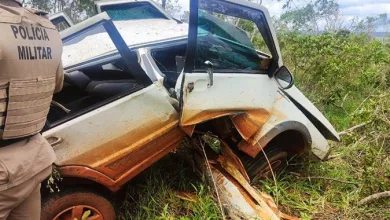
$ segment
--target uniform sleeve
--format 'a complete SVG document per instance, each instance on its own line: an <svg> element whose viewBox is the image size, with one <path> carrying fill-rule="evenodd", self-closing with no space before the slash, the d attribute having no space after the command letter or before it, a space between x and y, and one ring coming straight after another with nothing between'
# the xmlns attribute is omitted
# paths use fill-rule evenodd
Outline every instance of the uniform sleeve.
<svg viewBox="0 0 390 220"><path fill-rule="evenodd" d="M56 75L56 84L54 93L56 93L62 90L64 77L64 72L62 62L61 62L58 67Z"/></svg>

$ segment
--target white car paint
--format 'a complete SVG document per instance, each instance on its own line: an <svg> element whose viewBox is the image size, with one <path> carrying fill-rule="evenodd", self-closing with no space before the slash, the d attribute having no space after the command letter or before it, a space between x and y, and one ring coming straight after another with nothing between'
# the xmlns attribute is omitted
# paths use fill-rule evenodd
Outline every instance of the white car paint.
<svg viewBox="0 0 390 220"><path fill-rule="evenodd" d="M308 111L318 120L329 130L338 141L340 140L338 133L330 123L320 111L315 107L311 101L307 99L297 87L294 86L284 91L292 98L305 108Z"/></svg>
<svg viewBox="0 0 390 220"><path fill-rule="evenodd" d="M200 73L185 74L185 80L183 85L184 89L183 102L185 103L181 120L181 125L186 126L199 123L201 119L193 119L202 114L213 114L213 112L224 111L241 111L257 109L264 109L268 111L272 110L274 99L276 98L278 89L275 81L264 74L242 74L220 73L214 73L213 78L214 83L213 86L208 86L209 82L209 78L208 74ZM191 92L187 89L190 83L193 83L194 88ZM218 114L218 116L222 116L223 114ZM180 84L179 79L177 84Z"/></svg>
<svg viewBox="0 0 390 220"><path fill-rule="evenodd" d="M178 23L176 21L164 19L147 19L145 20L114 21L114 23L119 32L129 47L136 47L144 44L168 42L177 39L187 38L188 24ZM91 34L82 39L73 39L77 43L72 43L64 45L63 50L62 61L65 68L85 61L112 53L117 51L115 46L106 32ZM77 29L86 25L84 24L85 23L80 23L65 31Z"/></svg>
<svg viewBox="0 0 390 220"><path fill-rule="evenodd" d="M177 126L178 117L178 113L172 106L168 99L168 94L162 90L160 85L157 83L92 111L58 126L43 133L44 138L55 137L59 137L64 141L53 147L57 156L55 164L60 166L62 165L75 164L96 167L118 155L126 155L126 152L133 150L142 144L137 142L120 145L116 145L115 148L102 150L100 147L128 133L138 137L139 141L144 141L143 138L149 137L152 132L157 133L156 128L164 128ZM111 152L106 155L83 155L87 153L93 152Z"/></svg>
<svg viewBox="0 0 390 220"><path fill-rule="evenodd" d="M300 123L306 127L310 134L311 143L311 147L312 153L322 160L326 158L329 150L329 146L328 142L322 135L318 130L298 108L286 97L285 97L281 91L278 96L275 100L272 111L273 115L263 126L255 139L261 144L257 147L265 147L266 143L262 143L261 138L270 132L276 126L284 123L287 124L292 122L296 122ZM279 112L276 114L281 114L285 117L275 117L275 112Z"/></svg>

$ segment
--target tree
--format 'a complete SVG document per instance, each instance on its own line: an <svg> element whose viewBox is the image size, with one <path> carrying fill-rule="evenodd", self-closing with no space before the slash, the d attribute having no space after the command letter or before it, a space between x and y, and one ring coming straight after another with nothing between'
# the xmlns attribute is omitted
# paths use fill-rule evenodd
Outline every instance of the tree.
<svg viewBox="0 0 390 220"><path fill-rule="evenodd" d="M76 23L94 15L95 13L93 0L25 0L24 4L29 7L37 8L48 12L52 14L59 12L64 12Z"/></svg>
<svg viewBox="0 0 390 220"><path fill-rule="evenodd" d="M360 33L367 33L369 36L374 37L374 32L378 31L383 32L388 32L390 29L390 20L387 15L388 14L384 13L374 17L367 17L364 19L360 19L356 18L351 21L351 25L350 29L355 32Z"/></svg>
<svg viewBox="0 0 390 220"><path fill-rule="evenodd" d="M341 26L343 22L340 15L339 6L335 0L313 0L309 2L306 6L297 7L293 0L287 0L283 7L283 8L289 10L284 13L280 16L281 21L285 23L288 28L295 30L313 32L319 33L321 30L328 31L334 31L338 30Z"/></svg>

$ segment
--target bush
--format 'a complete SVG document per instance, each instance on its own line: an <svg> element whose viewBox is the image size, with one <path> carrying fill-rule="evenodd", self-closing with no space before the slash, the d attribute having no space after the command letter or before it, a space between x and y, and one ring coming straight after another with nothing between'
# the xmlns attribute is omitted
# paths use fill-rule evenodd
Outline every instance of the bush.
<svg viewBox="0 0 390 220"><path fill-rule="evenodd" d="M380 42L375 40L370 40L369 36L350 34L345 35L329 33L325 33L320 35L308 35L297 33L283 33L278 36L280 42L285 64L290 67L295 75L298 86L304 91L306 91L309 97L312 101L320 103L320 106L325 105L340 105L344 97L349 93L355 93L364 94L377 87L382 87L386 84L387 72L381 71L388 66L389 58L389 51L387 47Z"/></svg>

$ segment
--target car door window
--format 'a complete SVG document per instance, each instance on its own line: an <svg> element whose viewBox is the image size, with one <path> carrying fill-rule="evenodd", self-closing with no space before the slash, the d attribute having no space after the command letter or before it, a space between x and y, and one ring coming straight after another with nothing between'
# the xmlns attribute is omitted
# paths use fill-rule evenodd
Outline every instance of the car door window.
<svg viewBox="0 0 390 220"><path fill-rule="evenodd" d="M258 70L260 66L260 59L247 33L242 29L232 24L227 22L220 18L205 11L200 10L198 20L197 50L195 68L198 69L205 69L205 62L208 60L214 64L216 69L230 69L253 70Z"/></svg>
<svg viewBox="0 0 390 220"><path fill-rule="evenodd" d="M206 60L211 62L215 71L226 72L266 72L271 64L273 59L277 61L278 57L277 53L273 45L271 34L264 15L257 10L250 8L238 7L234 7L234 3L213 0L209 1L203 0L198 0L199 8L197 15L197 22L189 25L196 26L196 38L194 43L189 37L189 44L197 45L192 48L195 51L193 57L189 56L189 62L186 61L187 72L196 72L204 70L209 66L205 64ZM265 62L270 65L264 65ZM188 69L189 65L191 69ZM267 60L267 62L262 61Z"/></svg>

